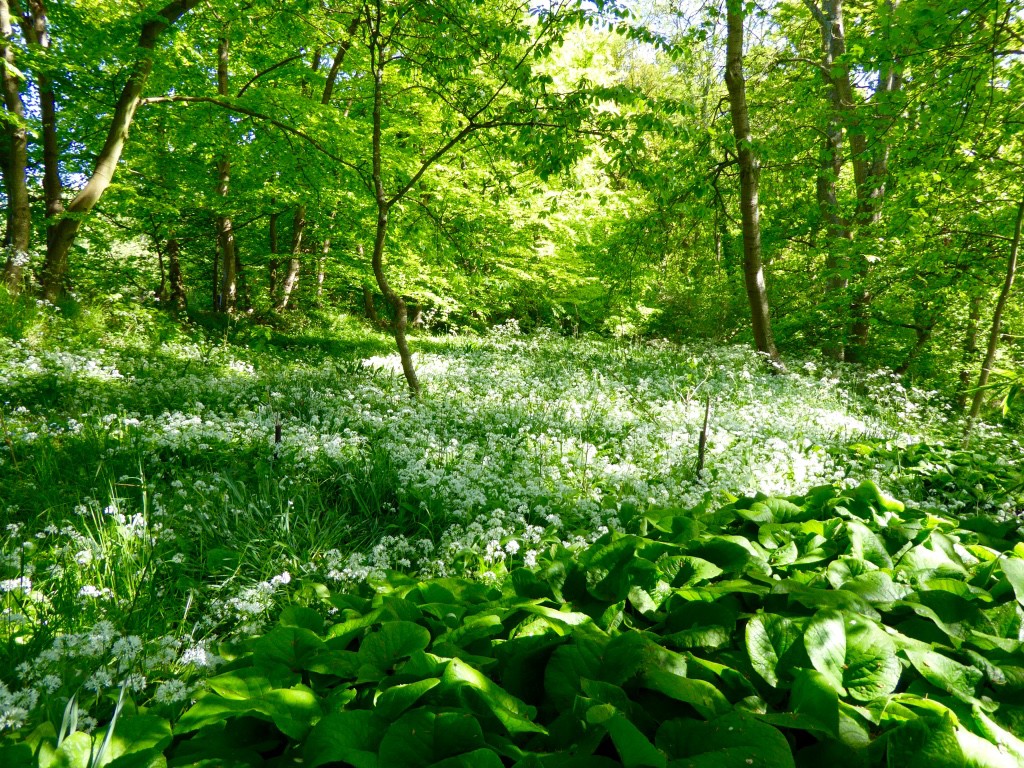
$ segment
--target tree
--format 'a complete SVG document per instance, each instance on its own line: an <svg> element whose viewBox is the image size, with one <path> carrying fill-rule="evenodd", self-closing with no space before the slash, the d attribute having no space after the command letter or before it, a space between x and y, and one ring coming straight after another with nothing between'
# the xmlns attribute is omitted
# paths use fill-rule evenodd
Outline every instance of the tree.
<svg viewBox="0 0 1024 768"><path fill-rule="evenodd" d="M729 95L730 111L737 158L740 169L740 202L743 236L743 263L744 279L752 320L752 327L756 348L774 360L779 358L773 335L761 253L760 211L758 198L760 179L760 159L755 150L750 123L743 66L744 19L743 0L727 0L727 48L725 78Z"/></svg>

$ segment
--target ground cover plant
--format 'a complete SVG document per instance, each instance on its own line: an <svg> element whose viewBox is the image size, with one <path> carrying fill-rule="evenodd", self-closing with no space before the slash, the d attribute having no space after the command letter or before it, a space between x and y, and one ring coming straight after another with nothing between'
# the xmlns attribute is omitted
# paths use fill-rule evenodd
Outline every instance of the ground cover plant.
<svg viewBox="0 0 1024 768"><path fill-rule="evenodd" d="M771 765L1016 765L1023 762L1020 643L1024 640L1024 559L1019 530L1023 491L1018 438L982 427L965 448L937 393L908 388L892 375L789 359L783 371L743 348L521 333L513 322L482 336L420 338L422 397L411 400L385 337L348 318L330 318L313 334L290 336L259 328L186 326L115 297L101 307L24 310L0 341L2 458L0 760L15 765ZM705 469L695 471L707 400L712 404Z"/></svg>

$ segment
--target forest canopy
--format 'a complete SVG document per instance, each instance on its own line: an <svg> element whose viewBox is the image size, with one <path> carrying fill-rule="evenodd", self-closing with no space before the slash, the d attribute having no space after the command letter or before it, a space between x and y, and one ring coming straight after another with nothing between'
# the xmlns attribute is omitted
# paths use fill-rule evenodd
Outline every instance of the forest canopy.
<svg viewBox="0 0 1024 768"><path fill-rule="evenodd" d="M751 340L761 352L817 350L832 360L880 364L940 382L963 400L978 368L1010 369L1022 331L1019 304L1009 300L1024 202L1021 129L1024 17L1015 3L809 0L765 4L466 1L343 3L178 0L135 7L120 3L5 0L0 6L3 28L5 267L7 289L59 302L70 295L118 289L153 297L169 308L247 315L262 323L324 305L363 310L374 322L390 323L403 351L408 324L478 329L503 320L616 334ZM1012 347L983 356L987 340L1001 336Z"/></svg>

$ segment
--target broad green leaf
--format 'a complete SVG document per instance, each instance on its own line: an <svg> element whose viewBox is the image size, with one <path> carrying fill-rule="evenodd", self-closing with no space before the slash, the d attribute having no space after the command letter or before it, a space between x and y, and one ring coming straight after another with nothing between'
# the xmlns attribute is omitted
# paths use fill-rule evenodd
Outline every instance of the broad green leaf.
<svg viewBox="0 0 1024 768"><path fill-rule="evenodd" d="M382 622L379 630L368 635L361 642L358 653L361 662L382 671L388 671L400 660L411 655L415 652L425 650L430 642L430 632L420 625L406 621Z"/></svg>
<svg viewBox="0 0 1024 768"><path fill-rule="evenodd" d="M794 759L787 740L778 729L744 713L734 712L707 722L680 719L667 722L659 729L656 739L657 745L675 759L669 765L702 768L794 768Z"/></svg>
<svg viewBox="0 0 1024 768"><path fill-rule="evenodd" d="M846 656L842 674L843 685L851 698L861 701L868 701L888 694L894 691L899 682L902 668L896 654L896 646L890 637L871 621L862 617L853 616L848 618L845 625L846 637Z"/></svg>
<svg viewBox="0 0 1024 768"><path fill-rule="evenodd" d="M176 733L187 733L236 715L249 714L257 715L270 720L286 735L294 739L302 739L322 714L318 698L307 687L299 685L288 689L274 689L262 697L244 700L226 699L215 694L210 694L202 698L179 718L175 728Z"/></svg>
<svg viewBox="0 0 1024 768"><path fill-rule="evenodd" d="M453 757L447 758L432 764L429 768L504 768L504 764L498 754L492 750L484 748Z"/></svg>
<svg viewBox="0 0 1024 768"><path fill-rule="evenodd" d="M412 683L392 686L379 693L375 701L375 711L378 715L386 720L393 720L413 705L424 695L441 682L439 678L429 678Z"/></svg>
<svg viewBox="0 0 1024 768"><path fill-rule="evenodd" d="M966 702L976 702L975 694L977 686L984 677L983 673L973 667L963 665L937 652L914 648L905 648L904 652L911 663L924 679L941 690L945 691Z"/></svg>
<svg viewBox="0 0 1024 768"><path fill-rule="evenodd" d="M124 756L128 756L134 753L154 752L158 755L171 743L172 735L170 724L162 718L150 715L119 716L112 736L100 764L104 765ZM141 757L145 764L151 764L155 755ZM128 765L127 759L123 764Z"/></svg>
<svg viewBox="0 0 1024 768"><path fill-rule="evenodd" d="M795 673L790 700L790 707L794 713L814 720L827 733L835 737L839 735L839 700L838 695L826 676L815 670L801 669Z"/></svg>
<svg viewBox="0 0 1024 768"><path fill-rule="evenodd" d="M643 673L641 678L645 686L671 698L691 705L701 716L709 719L730 712L733 707L716 686L703 680L691 679L657 668L653 668Z"/></svg>
<svg viewBox="0 0 1024 768"><path fill-rule="evenodd" d="M605 726L625 768L665 768L667 759L634 724L611 704L601 704L590 708L587 712L587 721L592 724Z"/></svg>
<svg viewBox="0 0 1024 768"><path fill-rule="evenodd" d="M253 642L253 663L255 667L265 669L271 674L286 673L296 673L303 669L325 646L324 641L309 629L291 626L278 626ZM283 687L276 679L271 680L276 686Z"/></svg>
<svg viewBox="0 0 1024 768"><path fill-rule="evenodd" d="M873 604L889 605L908 596L912 590L907 586L895 583L887 572L879 570L867 572L851 578L842 585L843 589L856 593Z"/></svg>
<svg viewBox="0 0 1024 768"><path fill-rule="evenodd" d="M780 681L779 668L783 658L800 639L800 630L794 622L780 615L759 613L754 616L748 621L745 632L746 647L753 669L770 685L777 688Z"/></svg>
<svg viewBox="0 0 1024 768"><path fill-rule="evenodd" d="M965 768L965 758L958 739L954 723L950 717L928 717L909 720L888 734L887 762L893 768Z"/></svg>
<svg viewBox="0 0 1024 768"><path fill-rule="evenodd" d="M53 768L91 768L91 762L93 750L99 747L99 743L94 744L91 735L78 731L65 738L56 751L56 760L49 765Z"/></svg>
<svg viewBox="0 0 1024 768"><path fill-rule="evenodd" d="M312 768L328 763L342 762L350 764L355 768L378 768L377 749L385 726L370 710L351 710L328 715L315 725L306 740L303 751L304 764Z"/></svg>
<svg viewBox="0 0 1024 768"><path fill-rule="evenodd" d="M323 633L325 623L323 617L318 613L312 609L297 605L290 605L284 608L279 619L279 623L284 626L298 627L307 629L318 635Z"/></svg>
<svg viewBox="0 0 1024 768"><path fill-rule="evenodd" d="M481 701L511 734L524 733L547 733L543 727L533 722L536 712L534 708L526 705L468 664L457 658L449 663L440 681L447 686L467 686L478 693Z"/></svg>
<svg viewBox="0 0 1024 768"><path fill-rule="evenodd" d="M829 682L840 695L846 695L843 685L843 668L846 662L847 644L845 622L842 614L833 610L821 610L810 621L804 631L804 645L812 664Z"/></svg>
<svg viewBox="0 0 1024 768"><path fill-rule="evenodd" d="M1005 557L999 560L1001 570L1006 577L1012 587L1018 603L1024 606L1024 559L1013 557Z"/></svg>
<svg viewBox="0 0 1024 768"><path fill-rule="evenodd" d="M253 667L246 667L212 677L207 681L211 690L227 699L244 700L260 697L270 692L274 687L271 683L265 669Z"/></svg>
<svg viewBox="0 0 1024 768"><path fill-rule="evenodd" d="M402 766L406 768L423 768L443 759L485 748L484 736L480 724L474 716L466 712L435 712L421 708L408 712L388 728L381 741L379 751L379 766Z"/></svg>
<svg viewBox="0 0 1024 768"><path fill-rule="evenodd" d="M850 555L872 563L881 568L893 568L893 562L881 538L863 523L855 520L849 520L846 524L847 533L850 539Z"/></svg>

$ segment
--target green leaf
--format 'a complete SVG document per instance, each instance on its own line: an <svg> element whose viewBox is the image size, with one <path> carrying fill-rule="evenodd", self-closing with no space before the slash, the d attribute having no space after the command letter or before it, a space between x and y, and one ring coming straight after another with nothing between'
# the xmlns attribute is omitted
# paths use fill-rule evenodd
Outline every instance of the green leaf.
<svg viewBox="0 0 1024 768"><path fill-rule="evenodd" d="M1017 600L1024 607L1024 559L1013 557L1005 557L999 560L1001 570L1011 584Z"/></svg>
<svg viewBox="0 0 1024 768"><path fill-rule="evenodd" d="M405 768L424 768L439 760L485 748L484 736L479 722L471 714L462 712L435 712L422 708L409 711L388 728L380 743L379 766L401 766Z"/></svg>
<svg viewBox="0 0 1024 768"><path fill-rule="evenodd" d="M415 623L404 621L382 622L379 631L366 635L359 648L359 658L361 662L384 672L390 670L398 661L415 653L426 649L431 640L430 633L427 629Z"/></svg>
<svg viewBox="0 0 1024 768"><path fill-rule="evenodd" d="M881 538L863 523L856 520L848 520L846 524L847 533L850 539L850 555L872 563L881 568L893 568L893 562Z"/></svg>
<svg viewBox="0 0 1024 768"><path fill-rule="evenodd" d="M412 683L393 686L379 693L375 701L375 711L381 717L389 721L395 719L441 682L440 678L429 678Z"/></svg>
<svg viewBox="0 0 1024 768"><path fill-rule="evenodd" d="M490 749L477 749L477 750L453 757L447 758L432 764L430 768L504 768L504 764L498 754Z"/></svg>
<svg viewBox="0 0 1024 768"><path fill-rule="evenodd" d="M443 683L449 686L467 686L477 692L482 702L511 734L524 733L546 733L545 729L532 721L537 712L533 707L529 707L506 691L470 665L456 658L449 663L441 679Z"/></svg>
<svg viewBox="0 0 1024 768"><path fill-rule="evenodd" d="M302 606L294 605L289 605L283 610L279 619L279 623L284 626L298 627L307 629L319 635L323 633L325 623L323 618L316 611Z"/></svg>
<svg viewBox="0 0 1024 768"><path fill-rule="evenodd" d="M590 708L587 712L587 721L592 724L603 725L607 730L625 768L665 768L667 759L634 724L627 719L623 713L610 704L601 704Z"/></svg>
<svg viewBox="0 0 1024 768"><path fill-rule="evenodd" d="M294 739L303 739L321 715L319 700L307 687L299 685L289 689L275 689L260 698L243 700L227 699L215 694L210 694L202 698L179 718L175 728L176 733L187 733L234 716L245 714L257 715L272 721L282 733Z"/></svg>
<svg viewBox="0 0 1024 768"><path fill-rule="evenodd" d="M680 719L667 722L657 731L656 744L675 759L670 765L691 768L794 768L794 759L788 742L779 730L744 713L734 712L707 722Z"/></svg>
<svg viewBox="0 0 1024 768"><path fill-rule="evenodd" d="M252 657L254 666L264 669L273 674L299 673L325 646L324 642L313 632L302 627L278 626L252 643L253 651ZM271 679L276 686L283 687L288 684ZM291 683L297 682L297 677Z"/></svg>
<svg viewBox="0 0 1024 768"><path fill-rule="evenodd" d="M890 733L886 756L890 768L965 768L965 759L952 720L948 717L931 717L908 720Z"/></svg>
<svg viewBox="0 0 1024 768"><path fill-rule="evenodd" d="M846 638L846 656L842 677L843 685L851 698L866 702L886 695L894 691L899 682L902 668L896 654L895 642L873 622L863 617L854 616L847 619L845 626Z"/></svg>
<svg viewBox="0 0 1024 768"><path fill-rule="evenodd" d="M384 731L384 724L369 710L352 710L328 715L315 725L307 739L303 749L304 764L312 768L328 763L341 762L347 763L356 768L378 768L377 749Z"/></svg>
<svg viewBox="0 0 1024 768"><path fill-rule="evenodd" d="M56 760L50 764L54 768L90 768L93 749L93 738L88 734L78 731L65 738L56 751Z"/></svg>
<svg viewBox="0 0 1024 768"><path fill-rule="evenodd" d="M274 687L271 683L265 670L254 667L246 667L212 677L208 681L210 689L225 698L239 700L258 698L270 692Z"/></svg>
<svg viewBox="0 0 1024 768"><path fill-rule="evenodd" d="M825 732L835 737L839 734L839 697L827 678L815 670L801 669L795 674L790 701L790 706L794 713L810 718L820 725Z"/></svg>
<svg viewBox="0 0 1024 768"><path fill-rule="evenodd" d="M801 633L796 624L787 618L776 614L758 613L748 621L745 632L746 646L751 664L756 672L771 686L778 687L780 681L779 670L782 660L800 639Z"/></svg>
<svg viewBox="0 0 1024 768"><path fill-rule="evenodd" d="M716 686L703 680L686 678L665 670L654 668L645 672L641 678L645 686L676 700L689 704L702 716L709 719L726 713L732 710L732 706Z"/></svg>
<svg viewBox="0 0 1024 768"><path fill-rule="evenodd" d="M152 752L159 754L171 743L172 733L170 724L162 718L149 715L133 715L118 718L113 734L105 752L101 766L123 756L127 757L133 753ZM153 762L154 755L139 757L145 766ZM130 764L125 760L124 765Z"/></svg>
<svg viewBox="0 0 1024 768"><path fill-rule="evenodd" d="M976 700L975 696L976 688L983 678L983 673L975 668L963 665L937 652L914 648L905 648L904 652L911 663L924 679L941 690L945 691L966 702L972 703Z"/></svg>
<svg viewBox="0 0 1024 768"><path fill-rule="evenodd" d="M840 695L846 695L842 682L847 649L845 621L841 613L834 610L822 610L814 615L804 631L804 645L812 664L829 682Z"/></svg>

